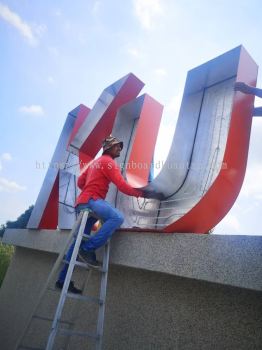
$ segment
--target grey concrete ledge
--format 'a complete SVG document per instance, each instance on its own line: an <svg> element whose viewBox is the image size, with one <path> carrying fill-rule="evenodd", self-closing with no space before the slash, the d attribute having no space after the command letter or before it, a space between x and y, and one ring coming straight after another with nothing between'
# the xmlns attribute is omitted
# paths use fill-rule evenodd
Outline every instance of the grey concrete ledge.
<svg viewBox="0 0 262 350"><path fill-rule="evenodd" d="M111 254L110 261L114 264L190 278L255 290L262 291L262 236L210 235L182 234L166 234L131 232L117 232L113 237L111 244ZM12 244L17 246L49 252L58 253L65 246L69 231L67 230L35 230L7 229L3 238L3 243Z"/></svg>
<svg viewBox="0 0 262 350"><path fill-rule="evenodd" d="M70 231L68 230L49 230L41 229L43 230L29 229L6 229L3 238L3 243L10 244L17 246L43 251L54 253L59 253L65 245Z"/></svg>

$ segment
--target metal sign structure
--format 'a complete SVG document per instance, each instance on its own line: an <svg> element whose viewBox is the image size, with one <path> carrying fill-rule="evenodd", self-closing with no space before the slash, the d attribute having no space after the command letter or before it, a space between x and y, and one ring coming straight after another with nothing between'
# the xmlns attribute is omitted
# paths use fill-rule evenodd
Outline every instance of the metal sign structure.
<svg viewBox="0 0 262 350"><path fill-rule="evenodd" d="M111 185L107 200L124 212L125 220L122 228L128 230L155 231L159 232L206 233L223 219L234 203L240 191L245 174L251 128L254 97L234 91L234 82L242 81L252 86L256 85L258 67L244 48L240 46L188 72L185 88L174 138L166 161L157 177L148 183L150 167L154 161L153 154L162 114L163 106L150 96L146 94L138 96L144 84L132 74L128 75L106 88L92 109L81 105L69 114L64 127L51 163L55 162L62 163L66 158L65 166L58 169L49 169L28 224L28 228L71 228L74 220L73 204L77 193L75 177L84 164L94 158L101 148L101 140L110 133L124 141L124 148L118 161L123 169L123 174L132 187L163 192L165 198L162 202L152 199L138 199L124 195Z"/></svg>

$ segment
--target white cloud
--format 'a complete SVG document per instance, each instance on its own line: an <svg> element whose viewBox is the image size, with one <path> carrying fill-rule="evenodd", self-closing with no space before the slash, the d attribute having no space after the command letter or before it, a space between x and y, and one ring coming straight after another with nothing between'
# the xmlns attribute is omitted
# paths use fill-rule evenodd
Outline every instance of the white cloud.
<svg viewBox="0 0 262 350"><path fill-rule="evenodd" d="M136 15L139 21L143 28L148 29L146 30L152 29L153 25L153 21L156 16L161 14L163 13L163 9L160 3L160 0L134 0L135 15Z"/></svg>
<svg viewBox="0 0 262 350"><path fill-rule="evenodd" d="M235 215L231 214L227 214L227 216L221 221L220 225L223 226L223 232L227 233L232 231L233 230L237 233L239 233L241 228L241 227L240 223L238 219ZM217 230L214 230L214 234L215 232Z"/></svg>
<svg viewBox="0 0 262 350"><path fill-rule="evenodd" d="M51 85L55 83L55 79L51 76L48 76L47 80L50 85L51 83Z"/></svg>
<svg viewBox="0 0 262 350"><path fill-rule="evenodd" d="M17 14L9 9L9 7L0 3L0 17L1 17L7 22L17 29L19 32L27 41L31 46L36 46L38 43L38 41L35 35L34 35L32 27L27 23Z"/></svg>
<svg viewBox="0 0 262 350"><path fill-rule="evenodd" d="M28 114L34 116L42 116L44 115L44 111L42 106L38 105L33 105L29 106L21 106L19 109L20 112L26 114Z"/></svg>
<svg viewBox="0 0 262 350"><path fill-rule="evenodd" d="M12 158L11 154L6 152L7 153L2 153L0 156L0 172L3 168L2 161L11 161L12 159Z"/></svg>
<svg viewBox="0 0 262 350"><path fill-rule="evenodd" d="M182 93L178 93L178 94L171 98L164 109L162 118L156 144L154 157L154 161L157 163L158 161L165 162L172 144L173 139L179 111L182 97ZM161 169L155 169L155 176L158 174Z"/></svg>
<svg viewBox="0 0 262 350"><path fill-rule="evenodd" d="M130 55L137 58L137 57L141 56L140 55L139 51L135 48L128 48L128 50L127 50Z"/></svg>
<svg viewBox="0 0 262 350"><path fill-rule="evenodd" d="M178 115L180 109L182 98L182 92L181 92L176 95L175 95L170 99L165 108L165 112L172 115L172 119L173 118Z"/></svg>
<svg viewBox="0 0 262 350"><path fill-rule="evenodd" d="M62 13L60 9L57 9L53 12L54 16L59 17L63 16L62 15Z"/></svg>
<svg viewBox="0 0 262 350"><path fill-rule="evenodd" d="M101 6L101 1L98 1L98 0L94 2L92 9L92 13L93 15L97 15Z"/></svg>
<svg viewBox="0 0 262 350"><path fill-rule="evenodd" d="M262 105L261 98L255 97L254 104L255 107L261 107Z"/></svg>
<svg viewBox="0 0 262 350"><path fill-rule="evenodd" d="M165 119L162 119L159 130L154 154L154 163L157 164L161 164L165 162L169 152L172 143L174 132L174 127L171 123L167 123ZM156 177L162 169L160 168L162 167L155 167L154 172L154 176Z"/></svg>
<svg viewBox="0 0 262 350"><path fill-rule="evenodd" d="M1 156L1 159L8 161L11 161L12 159L12 158L11 154L6 152L7 153L3 153Z"/></svg>
<svg viewBox="0 0 262 350"><path fill-rule="evenodd" d="M46 33L47 29L47 26L43 24L39 25L34 24L33 26L34 28L35 33L40 37L41 36L45 33Z"/></svg>
<svg viewBox="0 0 262 350"><path fill-rule="evenodd" d="M261 182L262 174L262 165L259 163L254 163L252 164L248 164L248 168L247 169L245 178L241 192L241 194L247 197L252 197L255 199L261 199L262 193L262 180Z"/></svg>
<svg viewBox="0 0 262 350"><path fill-rule="evenodd" d="M53 47L52 46L48 47L48 50L49 54L55 58L57 58L59 55L59 51L57 47Z"/></svg>
<svg viewBox="0 0 262 350"><path fill-rule="evenodd" d="M155 69L154 73L158 76L161 77L163 77L167 75L167 71L163 68L157 68L159 69Z"/></svg>
<svg viewBox="0 0 262 350"><path fill-rule="evenodd" d="M26 190L26 187L18 184L14 181L11 181L5 178L0 177L0 192L9 192L14 193Z"/></svg>

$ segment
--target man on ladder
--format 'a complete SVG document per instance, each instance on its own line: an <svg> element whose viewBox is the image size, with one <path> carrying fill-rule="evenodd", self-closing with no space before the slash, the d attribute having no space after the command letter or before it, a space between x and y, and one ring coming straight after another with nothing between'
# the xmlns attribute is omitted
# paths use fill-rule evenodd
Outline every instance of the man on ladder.
<svg viewBox="0 0 262 350"><path fill-rule="evenodd" d="M76 201L76 211L79 212L84 209L88 209L93 212L95 216L90 216L87 221L84 233L89 235L93 226L99 218L103 221L103 224L96 234L86 241L82 241L80 247L78 255L88 264L94 267L100 267L96 257L95 250L106 244L116 230L120 227L124 220L123 214L117 209L112 207L105 199L111 182L115 184L120 191L130 196L161 199L162 195L155 192L138 190L131 187L124 179L121 174L120 169L114 159L120 156L120 153L123 147L123 142L110 135L103 142L103 152L102 156L95 160L90 162L78 179L78 186L82 191ZM62 290L69 264L65 264L60 272L59 277L56 283L57 288ZM74 286L74 282L70 281L68 292L80 294L82 291ZM69 249L66 255L66 262L70 261L75 243L75 241Z"/></svg>

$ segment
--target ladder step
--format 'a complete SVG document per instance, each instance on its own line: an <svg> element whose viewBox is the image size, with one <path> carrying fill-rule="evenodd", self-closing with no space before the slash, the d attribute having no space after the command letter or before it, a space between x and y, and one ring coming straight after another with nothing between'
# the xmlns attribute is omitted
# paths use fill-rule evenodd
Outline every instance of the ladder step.
<svg viewBox="0 0 262 350"><path fill-rule="evenodd" d="M83 234L83 238L88 239L90 239L92 236L91 235Z"/></svg>
<svg viewBox="0 0 262 350"><path fill-rule="evenodd" d="M76 261L75 265L81 267L88 269L90 269L104 273L105 273L109 270L104 270L101 265L101 267L96 267L90 264L84 263L85 262ZM64 262L67 263L69 262Z"/></svg>
<svg viewBox="0 0 262 350"><path fill-rule="evenodd" d="M75 266L76 266L86 269L90 270L90 266L88 264L78 261L76 261ZM65 260L63 260L63 263L69 265L69 262Z"/></svg>
<svg viewBox="0 0 262 350"><path fill-rule="evenodd" d="M76 260L75 266L81 267L89 270L90 268L91 267L87 264L83 262L77 261Z"/></svg>
<svg viewBox="0 0 262 350"><path fill-rule="evenodd" d="M100 267L96 267L92 265L82 262L78 261L76 261L75 266L76 266L89 270L91 269L97 271L104 273L108 272L106 271L108 270L103 270L102 266ZM69 266L69 262L65 260L63 260L64 265L65 264L68 264Z"/></svg>
<svg viewBox="0 0 262 350"><path fill-rule="evenodd" d="M101 305L103 305L104 301L101 299L89 296L83 296L78 294L74 294L69 292L65 294L67 295L66 296L73 299L78 299L78 300L91 302Z"/></svg>
<svg viewBox="0 0 262 350"><path fill-rule="evenodd" d="M64 329L59 329L58 332L66 335L80 336L93 338L94 339L99 339L100 336L92 333L87 332L75 331Z"/></svg>
<svg viewBox="0 0 262 350"><path fill-rule="evenodd" d="M51 318L44 317L37 315L33 315L32 319L33 317L33 319L37 319L45 321L51 321L52 323L53 319ZM59 320L60 323L71 325L73 325L75 324L69 321Z"/></svg>
<svg viewBox="0 0 262 350"><path fill-rule="evenodd" d="M59 293L60 295L61 291L61 290L55 287L48 287L47 290L52 292Z"/></svg>

